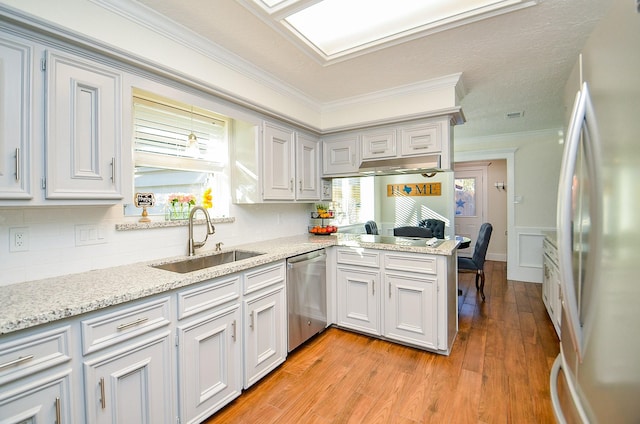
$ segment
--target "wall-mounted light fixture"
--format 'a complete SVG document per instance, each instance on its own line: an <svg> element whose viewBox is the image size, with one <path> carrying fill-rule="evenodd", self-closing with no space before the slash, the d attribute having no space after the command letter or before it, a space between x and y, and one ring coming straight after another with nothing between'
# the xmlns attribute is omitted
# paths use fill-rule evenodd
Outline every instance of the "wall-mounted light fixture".
<svg viewBox="0 0 640 424"><path fill-rule="evenodd" d="M498 190L502 190L506 191L506 186L504 182L495 182L494 185L497 189Z"/></svg>

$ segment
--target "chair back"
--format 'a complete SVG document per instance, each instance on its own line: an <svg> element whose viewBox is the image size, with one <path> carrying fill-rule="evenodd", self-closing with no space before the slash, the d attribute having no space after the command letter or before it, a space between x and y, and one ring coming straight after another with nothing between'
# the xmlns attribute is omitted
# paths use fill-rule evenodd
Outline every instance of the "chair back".
<svg viewBox="0 0 640 424"><path fill-rule="evenodd" d="M367 234L377 235L379 234L378 231L377 225L375 221L367 221L365 224L365 229Z"/></svg>
<svg viewBox="0 0 640 424"><path fill-rule="evenodd" d="M492 232L492 224L488 223L483 223L480 228L477 241L476 241L473 255L472 260L479 269L483 269L484 264L486 255Z"/></svg>
<svg viewBox="0 0 640 424"><path fill-rule="evenodd" d="M433 237L431 230L423 227L407 226L400 227L394 228L394 236L416 237L429 238Z"/></svg>
<svg viewBox="0 0 640 424"><path fill-rule="evenodd" d="M432 233L432 236L441 239L445 239L445 222L441 220L437 219L424 219L419 222L417 226L430 229Z"/></svg>

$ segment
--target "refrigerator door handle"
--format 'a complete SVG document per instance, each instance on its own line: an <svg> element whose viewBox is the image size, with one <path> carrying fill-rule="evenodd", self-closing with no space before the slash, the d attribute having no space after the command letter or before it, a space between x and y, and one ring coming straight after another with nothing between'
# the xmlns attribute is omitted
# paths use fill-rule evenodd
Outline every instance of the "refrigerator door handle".
<svg viewBox="0 0 640 424"><path fill-rule="evenodd" d="M568 130L567 141L562 161L558 192L557 223L558 253L558 261L562 294L562 303L565 310L570 336L579 358L582 358L581 327L578 314L578 306L577 295L574 284L574 277L572 267L572 185L572 181L575 170L581 135L581 129L585 114L584 93L579 91L576 96Z"/></svg>
<svg viewBox="0 0 640 424"><path fill-rule="evenodd" d="M550 379L550 393L552 404L553 411L556 419L559 424L566 424L567 422L562 412L559 398L558 389L558 380L559 372L561 368L561 353L556 358L554 362L551 370Z"/></svg>

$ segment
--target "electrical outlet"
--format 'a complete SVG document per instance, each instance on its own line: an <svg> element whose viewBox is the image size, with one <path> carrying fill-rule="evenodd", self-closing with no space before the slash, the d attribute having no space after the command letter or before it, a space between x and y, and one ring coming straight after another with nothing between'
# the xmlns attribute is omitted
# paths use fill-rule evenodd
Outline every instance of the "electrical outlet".
<svg viewBox="0 0 640 424"><path fill-rule="evenodd" d="M29 231L28 227L22 227L20 228L9 228L9 251L14 252L29 251Z"/></svg>

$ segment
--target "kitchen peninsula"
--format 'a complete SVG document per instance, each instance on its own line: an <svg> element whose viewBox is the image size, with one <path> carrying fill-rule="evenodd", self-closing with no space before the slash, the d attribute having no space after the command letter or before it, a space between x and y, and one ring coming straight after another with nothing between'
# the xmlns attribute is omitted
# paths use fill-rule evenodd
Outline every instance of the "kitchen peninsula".
<svg viewBox="0 0 640 424"><path fill-rule="evenodd" d="M69 421L110 422L119 406L105 407L123 396L144 400L127 414L152 412L152 422L173 422L177 413L182 422L201 422L286 360L285 258L320 249L327 250L327 296L329 324L443 354L449 354L457 331L457 298L456 255L458 241L442 240L433 246L427 246L424 239L346 234L326 236L301 235L234 246L234 250L262 254L187 273L170 272L153 266L180 261L186 257L169 258L5 286L0 301L0 385L9 396L0 396L0 406L19 409L20 396L49 396L39 390L53 391L57 413ZM195 255L201 257L217 253L212 251Z"/></svg>

